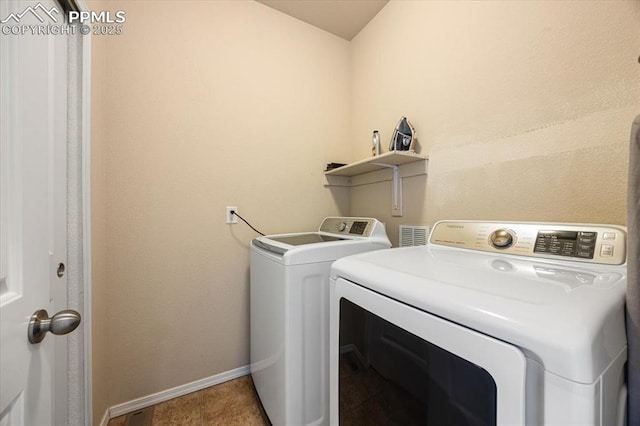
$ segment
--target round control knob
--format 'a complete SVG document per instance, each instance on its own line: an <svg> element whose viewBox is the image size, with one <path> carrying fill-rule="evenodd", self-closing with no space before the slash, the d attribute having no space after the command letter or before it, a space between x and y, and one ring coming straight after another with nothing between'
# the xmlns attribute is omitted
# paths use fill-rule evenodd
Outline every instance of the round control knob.
<svg viewBox="0 0 640 426"><path fill-rule="evenodd" d="M491 234L489 239L492 246L498 249L504 249L508 248L512 246L514 242L514 234L510 231L506 229L500 229L495 231Z"/></svg>
<svg viewBox="0 0 640 426"><path fill-rule="evenodd" d="M347 224L345 222L341 222L338 226L338 230L341 232L345 230L347 228Z"/></svg>

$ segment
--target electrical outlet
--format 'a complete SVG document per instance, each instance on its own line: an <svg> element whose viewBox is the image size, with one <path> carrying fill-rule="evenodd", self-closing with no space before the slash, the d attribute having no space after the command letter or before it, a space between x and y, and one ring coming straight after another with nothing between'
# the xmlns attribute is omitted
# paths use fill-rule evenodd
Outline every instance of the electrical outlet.
<svg viewBox="0 0 640 426"><path fill-rule="evenodd" d="M229 224L237 224L238 222L237 217L234 213L233 215L232 212L237 212L238 210L239 209L235 206L227 206L226 209L226 223Z"/></svg>

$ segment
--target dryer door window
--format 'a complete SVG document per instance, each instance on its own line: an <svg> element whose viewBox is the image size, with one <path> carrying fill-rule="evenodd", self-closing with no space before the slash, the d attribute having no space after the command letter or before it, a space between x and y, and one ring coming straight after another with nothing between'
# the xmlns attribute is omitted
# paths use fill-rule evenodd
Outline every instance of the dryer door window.
<svg viewBox="0 0 640 426"><path fill-rule="evenodd" d="M338 413L332 413L332 419L337 414L341 425L357 424L448 425L479 425L524 424L524 384L526 365L525 356L515 347L408 306L345 280L339 278L331 302L339 306L339 328L338 339L331 339L332 349L339 353L337 366L333 363L331 367L338 369L336 388L338 396Z"/></svg>
<svg viewBox="0 0 640 426"><path fill-rule="evenodd" d="M341 342L342 352L339 358L340 371L339 378L340 424L371 424L372 419L378 424L426 425L496 425L496 412L497 390L495 382L486 370L419 337L342 298L340 308L342 321L340 329L353 338ZM349 324L347 318L356 319Z"/></svg>

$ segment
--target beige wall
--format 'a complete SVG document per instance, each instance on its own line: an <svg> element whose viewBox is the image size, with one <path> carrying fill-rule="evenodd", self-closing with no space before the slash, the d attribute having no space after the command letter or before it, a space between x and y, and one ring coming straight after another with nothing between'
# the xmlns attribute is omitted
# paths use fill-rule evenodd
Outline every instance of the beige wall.
<svg viewBox="0 0 640 426"><path fill-rule="evenodd" d="M368 156L372 129L379 129L385 148L398 119L404 114L416 125L422 153L429 155L429 176L404 180L405 217L390 218L388 183L358 187L352 190L351 215L374 214L387 221L388 230L397 244L398 224L431 224L442 218L550 221L602 222L625 224L627 148L631 121L640 111L640 2L548 2L481 2L391 1L352 42L352 127L354 159Z"/></svg>
<svg viewBox="0 0 640 426"><path fill-rule="evenodd" d="M317 225L323 216L333 214L372 215L386 221L393 241L397 243L397 224L431 224L440 218L470 218L624 223L627 146L630 121L639 111L640 6L638 2L455 2L391 1L351 44L252 1L111 2L89 2L92 10L126 10L125 35L94 38L92 166L93 251L93 346L94 420L100 419L107 407L248 364L248 244L254 234L242 224L228 226L223 222L225 205L239 205L239 211L266 233L309 230ZM348 189L321 187L321 171L325 162L357 160L369 156L371 130L380 129L384 146L401 114L410 118L418 129L422 153L430 155L429 176L404 179L405 217L390 218L390 182Z"/></svg>
<svg viewBox="0 0 640 426"><path fill-rule="evenodd" d="M105 146L107 134L108 111L105 104L106 80L106 47L104 43L107 39L96 38L92 40L91 99L91 203L92 275L91 290L92 304L91 308L92 384L93 424L98 425L110 401L108 397L108 381L112 367L109 362L112 350L107 344L109 336L108 317L108 292L110 288L108 284L106 249L106 172L105 168L106 160ZM89 5L93 10L101 10L100 3L94 2Z"/></svg>
<svg viewBox="0 0 640 426"><path fill-rule="evenodd" d="M349 43L253 1L107 2L108 9L126 11L123 36L94 37L93 207L94 211L94 347L94 418L96 422L110 406L240 367L248 364L248 278L249 242L256 234L243 224L229 226L224 222L226 205L238 205L239 213L265 233L302 231L316 228L324 216L348 213L348 189L327 190L321 186L322 168L348 149L349 116ZM92 3L91 9L102 10L104 3Z"/></svg>

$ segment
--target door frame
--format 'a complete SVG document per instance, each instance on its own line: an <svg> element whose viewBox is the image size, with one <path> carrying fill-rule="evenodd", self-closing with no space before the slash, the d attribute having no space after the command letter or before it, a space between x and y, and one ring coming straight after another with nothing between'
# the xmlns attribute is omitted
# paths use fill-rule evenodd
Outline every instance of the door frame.
<svg viewBox="0 0 640 426"><path fill-rule="evenodd" d="M81 104L80 109L82 116L79 121L81 126L80 157L81 200L82 212L81 218L82 224L82 267L83 273L82 292L82 299L84 306L84 326L82 331L83 343L82 348L84 356L76 361L76 365L83 366L84 406L84 423L88 425L93 422L92 389L92 341L91 337L92 319L92 291L91 218L91 87L91 34L82 37L81 49L82 61L81 70L82 76L79 82L81 91L80 100ZM89 10L84 0L75 0L81 10L85 11Z"/></svg>
<svg viewBox="0 0 640 426"><path fill-rule="evenodd" d="M88 425L92 423L92 351L91 328L92 324L91 307L91 258L91 149L91 33L76 38L69 37L68 72L68 123L72 123L73 127L69 126L67 157L68 170L67 183L68 208L67 213L67 259L68 267L67 290L68 308L77 310L82 313L81 333L70 334L67 349L67 356L56 363L56 368L65 371L68 378L68 389L73 390L54 404L67 404L63 409L67 414L67 419L70 425ZM63 10L90 11L84 0L55 0Z"/></svg>
<svg viewBox="0 0 640 426"><path fill-rule="evenodd" d="M92 291L91 218L91 77L91 34L82 37L81 53L82 57L82 77L80 82L81 90L81 110L82 116L80 120L81 130L81 176L82 186L81 191L82 203L82 237L83 293L84 314L83 343L84 363L77 364L84 366L83 374L84 398L84 421L87 425L93 423L92 394L92 341L91 337L92 319ZM89 10L84 0L76 0L82 11Z"/></svg>

